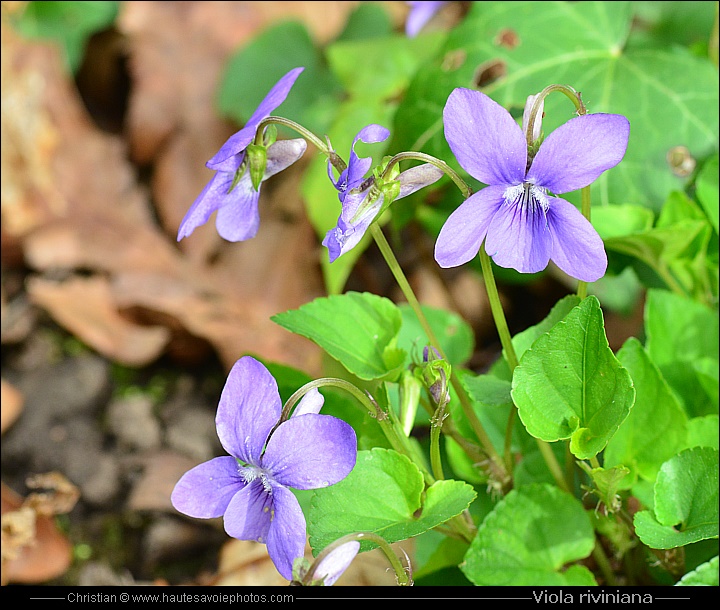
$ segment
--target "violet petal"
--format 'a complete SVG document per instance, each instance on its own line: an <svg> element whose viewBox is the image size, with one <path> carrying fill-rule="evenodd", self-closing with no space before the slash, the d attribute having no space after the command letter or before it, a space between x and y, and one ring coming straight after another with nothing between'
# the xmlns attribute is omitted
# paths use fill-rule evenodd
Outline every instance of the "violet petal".
<svg viewBox="0 0 720 610"><path fill-rule="evenodd" d="M258 207L259 199L259 191L254 190L249 173L246 171L230 193L225 195L224 204L219 208L216 220L216 227L219 235L224 239L231 242L240 242L254 237L258 232L260 220Z"/></svg>
<svg viewBox="0 0 720 610"><path fill-rule="evenodd" d="M249 464L259 465L261 455L267 436L280 418L282 406L276 381L267 369L259 362L252 357L246 356L238 360L230 371L220 398L216 419L218 437L227 452Z"/></svg>
<svg viewBox="0 0 720 610"><path fill-rule="evenodd" d="M485 246L488 254L498 266L512 268L522 273L533 273L541 271L548 265L552 249L552 238L548 228L546 215L538 203L531 204L512 202L507 202L499 208L492 221L488 230Z"/></svg>
<svg viewBox="0 0 720 610"><path fill-rule="evenodd" d="M239 476L237 462L234 457L225 456L212 459L193 468L184 474L175 486L171 495L171 503L179 512L195 518L215 518L223 515L232 498L246 485Z"/></svg>
<svg viewBox="0 0 720 610"><path fill-rule="evenodd" d="M459 163L470 175L488 185L512 185L521 183L525 176L525 169L527 158L527 144L522 130L506 109L481 92L457 87L449 96L443 112L443 117L446 140Z"/></svg>
<svg viewBox="0 0 720 610"><path fill-rule="evenodd" d="M582 188L592 183L605 171L615 166L622 160L627 147L629 135L629 123L626 117L620 115L599 113L579 116L569 120L549 134L542 144L528 172L527 180L556 194L562 194Z"/></svg>
<svg viewBox="0 0 720 610"><path fill-rule="evenodd" d="M228 139L220 149L206 164L210 169L234 171L235 167L226 167L226 162L233 157L244 151L253 140L259 123L271 114L286 98L295 81L304 68L300 67L288 72L276 83L259 105L244 127Z"/></svg>
<svg viewBox="0 0 720 610"><path fill-rule="evenodd" d="M410 7L410 11L406 19L405 30L407 37L416 37L422 29L439 10L443 5L447 4L447 0L443 1L431 1L408 1L407 3Z"/></svg>
<svg viewBox="0 0 720 610"><path fill-rule="evenodd" d="M217 172L214 176L207 184L191 206L181 222L179 227L177 239L179 241L188 236L198 227L205 224L213 213L221 207L227 202L227 194L233 179L233 173Z"/></svg>
<svg viewBox="0 0 720 610"><path fill-rule="evenodd" d="M607 257L602 240L592 225L575 206L560 198L551 198L548 219L550 231L553 238L553 246L551 258L560 269L572 277L582 281L591 282L597 281L605 274L607 267Z"/></svg>
<svg viewBox="0 0 720 610"><path fill-rule="evenodd" d="M324 558L320 562L315 569L312 576L312 580L319 580L324 579L324 586L332 586L349 566L359 551L360 545L359 541L351 540L341 545L337 548L333 550Z"/></svg>
<svg viewBox="0 0 720 610"><path fill-rule="evenodd" d="M449 216L442 228L436 242L435 249L435 258L439 265L444 268L459 266L473 259L478 253L489 227L493 217L504 202L503 195L507 187L502 186L488 186L468 198Z"/></svg>
<svg viewBox="0 0 720 610"><path fill-rule="evenodd" d="M270 557L280 574L288 580L292 580L292 568L294 560L304 555L306 540L306 522L301 508L294 494L289 490L279 485L272 485L272 492L274 500L274 513L267 536L267 549Z"/></svg>
<svg viewBox="0 0 720 610"><path fill-rule="evenodd" d="M251 540L263 543L267 541L268 534L275 509L274 502L274 496L267 491L260 479L255 479L233 497L224 514L224 527L227 534L232 537L241 540Z"/></svg>
<svg viewBox="0 0 720 610"><path fill-rule="evenodd" d="M320 411L324 403L324 398L317 388L311 388L301 399L297 404L291 416L294 417L308 413L318 414Z"/></svg>
<svg viewBox="0 0 720 610"><path fill-rule="evenodd" d="M342 420L328 415L306 414L291 418L281 424L272 434L262 459L262 466L273 475L273 479L281 484L298 489L314 489L329 486L345 478L354 467L357 453L357 440L353 428Z"/></svg>
<svg viewBox="0 0 720 610"><path fill-rule="evenodd" d="M400 173L397 178L400 183L400 192L397 199L400 199L436 182L445 174L439 169L431 164L424 164L413 167Z"/></svg>
<svg viewBox="0 0 720 610"><path fill-rule="evenodd" d="M307 146L307 142L302 138L296 138L298 139L278 140L267 148L267 162L263 181L282 171L297 161L305 153Z"/></svg>

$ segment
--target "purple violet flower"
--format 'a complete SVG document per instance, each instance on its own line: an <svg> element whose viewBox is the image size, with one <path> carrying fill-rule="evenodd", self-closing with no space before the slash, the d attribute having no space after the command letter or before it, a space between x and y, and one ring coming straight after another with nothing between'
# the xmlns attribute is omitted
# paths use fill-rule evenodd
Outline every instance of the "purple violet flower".
<svg viewBox="0 0 720 610"><path fill-rule="evenodd" d="M171 495L172 504L179 511L194 518L213 518L224 516L224 528L231 537L266 543L270 557L282 576L291 581L293 560L303 556L306 540L306 522L299 503L289 487L305 490L327 487L345 478L356 464L357 440L353 427L333 416L318 414L324 399L315 388L304 396L289 419L277 425L281 415L282 405L276 381L261 363L250 357L243 357L233 366L221 395L216 418L217 435L229 456L217 457L195 467L181 477Z"/></svg>
<svg viewBox="0 0 720 610"><path fill-rule="evenodd" d="M258 204L260 193L253 187L246 161L246 149L253 142L259 124L266 118L284 101L298 76L305 69L299 66L283 76L269 92L242 129L229 138L216 154L206 163L207 167L217 172L194 202L181 222L178 233L178 241L188 236L198 227L206 223L213 212L218 211L216 225L218 232L224 239L234 242L242 241L256 236L259 224ZM286 168L302 157L307 145L303 138L277 141L267 148L267 163L262 182ZM237 182L235 177L239 169L242 173Z"/></svg>
<svg viewBox="0 0 720 610"><path fill-rule="evenodd" d="M618 164L625 154L629 135L629 122L624 116L612 114L586 114L571 119L546 136L528 169L528 147L524 131L504 108L480 91L458 88L450 94L444 110L445 136L460 165L472 176L488 186L472 195L451 214L442 228L436 243L435 258L441 267L455 267L469 261L477 254L484 240L486 251L500 267L513 268L522 273L532 273L542 271L551 260L568 275L586 282L597 281L606 271L607 259L602 240L591 224L574 205L552 194L562 194L588 186L604 172Z"/></svg>
<svg viewBox="0 0 720 610"><path fill-rule="evenodd" d="M449 2L445 1L407 1L406 4L410 6L410 11L407 17L405 29L407 37L416 37L422 29L443 6Z"/></svg>
<svg viewBox="0 0 720 610"><path fill-rule="evenodd" d="M364 176L372 165L372 157L360 158L355 152L355 144L359 141L366 143L382 142L389 137L389 130L377 124L371 124L362 129L353 140L347 168L340 175L336 182L333 178L333 165L328 161L328 174L338 192L342 208L336 227L328 231L322 243L328 248L330 263L356 246L383 207L385 196L380 186L371 178L366 180ZM400 173L394 180L399 183L399 190L394 199L403 198L437 181L443 176L443 172L430 164L423 164Z"/></svg>

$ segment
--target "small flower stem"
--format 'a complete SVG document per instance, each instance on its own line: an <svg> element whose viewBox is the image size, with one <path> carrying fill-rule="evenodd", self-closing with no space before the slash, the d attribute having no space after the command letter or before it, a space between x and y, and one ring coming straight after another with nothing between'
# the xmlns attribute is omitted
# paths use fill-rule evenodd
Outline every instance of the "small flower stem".
<svg viewBox="0 0 720 610"><path fill-rule="evenodd" d="M590 222L591 220L591 197L590 186L587 186L581 189L581 211L584 217ZM579 280L577 287L577 295L581 300L587 297L587 282Z"/></svg>
<svg viewBox="0 0 720 610"><path fill-rule="evenodd" d="M532 148L533 142L534 125L545 97L554 91L558 91L562 93L572 101L575 106L578 115L586 114L587 110L581 98L581 95L574 89L568 85L554 84L548 86L537 95L534 101L528 118L528 122L526 128L526 138L528 146Z"/></svg>
<svg viewBox="0 0 720 610"><path fill-rule="evenodd" d="M436 348L443 359L447 359L439 342L428 322L421 307L390 246L377 223L372 223L370 227L370 232L379 248L406 299L416 315L432 346ZM501 459L494 448L485 430L473 409L466 392L455 375L451 375L451 382L460 400L463 411L488 457L496 464L504 478L509 476Z"/></svg>
<svg viewBox="0 0 720 610"><path fill-rule="evenodd" d="M433 165L445 173L456 185L466 199L472 194L472 191L465 181L445 162L430 155L419 152L403 152L395 155L389 160L383 174L384 178L389 175L393 167L402 161L409 160L413 160L422 161Z"/></svg>
<svg viewBox="0 0 720 610"><path fill-rule="evenodd" d="M608 586L613 586L617 584L613 570L607 557L605 554L603 549L600 544L600 541L596 539L596 542L592 552L593 557L605 579L605 584Z"/></svg>
<svg viewBox="0 0 720 610"><path fill-rule="evenodd" d="M309 141L322 153L326 155L334 167L341 173L347 166L344 160L330 147L328 143L324 142L316 135L297 123L284 117L270 116L264 119L259 123L255 138L255 144L262 144L264 131L266 127L272 124L277 124L292 129Z"/></svg>
<svg viewBox="0 0 720 610"><path fill-rule="evenodd" d="M441 459L439 441L444 419L446 411L446 403L439 405L431 421L430 442L430 454L431 466L434 477L438 480L443 480L444 476Z"/></svg>
<svg viewBox="0 0 720 610"><path fill-rule="evenodd" d="M503 310L493 272L490 259L486 252L483 244L480 249L479 254L483 276L493 317L505 356L512 372L518 364L518 359L512 343L511 336Z"/></svg>

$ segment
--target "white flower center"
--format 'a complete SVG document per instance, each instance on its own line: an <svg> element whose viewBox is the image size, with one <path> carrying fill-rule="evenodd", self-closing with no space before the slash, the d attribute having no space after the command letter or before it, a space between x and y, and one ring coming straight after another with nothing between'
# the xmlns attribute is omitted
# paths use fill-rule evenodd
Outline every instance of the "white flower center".
<svg viewBox="0 0 720 610"><path fill-rule="evenodd" d="M248 484L257 479L259 479L266 493L272 494L272 487L271 487L269 474L262 468L250 465L246 466L238 465L238 470L241 478Z"/></svg>
<svg viewBox="0 0 720 610"><path fill-rule="evenodd" d="M524 183L513 186L507 188L503 194L506 205L518 205L528 209L528 211L535 212L538 206L542 209L543 213L547 212L549 208L549 200L545 189L528 182L522 182Z"/></svg>

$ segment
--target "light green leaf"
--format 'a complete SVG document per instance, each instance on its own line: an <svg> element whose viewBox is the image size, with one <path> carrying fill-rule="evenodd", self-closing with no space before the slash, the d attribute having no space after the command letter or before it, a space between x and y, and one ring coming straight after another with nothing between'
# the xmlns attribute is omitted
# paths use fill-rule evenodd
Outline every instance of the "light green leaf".
<svg viewBox="0 0 720 610"><path fill-rule="evenodd" d="M440 309L427 306L420 306L433 332L440 343L449 363L453 365L462 365L471 357L474 346L474 334L472 329L462 317L455 313ZM429 344L429 340L412 308L407 303L403 303L399 305L402 316L402 325L398 339L398 346L422 359L422 352L424 347Z"/></svg>
<svg viewBox="0 0 720 610"><path fill-rule="evenodd" d="M387 99L401 94L420 64L430 57L436 52L444 37L441 32L419 38L408 38L402 34L388 37L336 42L327 48L326 53L331 70L335 73L348 93L356 98L367 99Z"/></svg>
<svg viewBox="0 0 720 610"><path fill-rule="evenodd" d="M464 370L455 371L472 402L473 408L496 450L500 452L504 451L504 446L507 424L511 409L515 409L511 395L511 382L489 374L476 375ZM456 400L450 403L451 414L459 432L467 438L472 438L473 432L461 407L460 402ZM522 425L516 418L513 434L512 443L512 449L520 452L524 438L529 438Z"/></svg>
<svg viewBox="0 0 720 610"><path fill-rule="evenodd" d="M711 447L716 449L720 449L720 419L716 413L711 415L703 416L690 419L687 426L688 430L686 448L689 448L698 446Z"/></svg>
<svg viewBox="0 0 720 610"><path fill-rule="evenodd" d="M10 15L14 26L25 36L33 38L47 38L56 40L62 47L65 62L74 75L81 66L87 41L93 33L100 31L112 25L118 13L120 2L110 1L32 1L26 3L25 9Z"/></svg>
<svg viewBox="0 0 720 610"><path fill-rule="evenodd" d="M275 113L299 123L312 131L322 133L326 131L339 103L342 89L336 78L326 67L321 53L303 23L288 20L277 23L264 30L230 58L225 68L218 94L218 104L220 112L241 124L245 123L274 84L290 70L301 66L305 68L296 81L286 99ZM298 136L294 132L290 132L293 138Z"/></svg>
<svg viewBox="0 0 720 610"><path fill-rule="evenodd" d="M406 357L405 352L394 347L402 321L400 311L389 299L368 293L349 292L345 294L315 299L297 309L274 315L271 319L279 325L316 343L352 373L361 379L367 380L396 378L402 368Z"/></svg>
<svg viewBox="0 0 720 610"><path fill-rule="evenodd" d="M637 535L646 544L652 548L674 548L707 539L718 537L718 450L705 447L698 447L682 451L666 462L662 467L655 482L653 511L646 510L636 513L634 520Z"/></svg>
<svg viewBox="0 0 720 610"><path fill-rule="evenodd" d="M719 568L720 562L718 556L714 556L711 560L700 565L691 572L684 575L674 586L714 586L716 587L720 585L719 578Z"/></svg>
<svg viewBox="0 0 720 610"><path fill-rule="evenodd" d="M581 503L574 497L551 485L537 484L514 489L503 498L481 524L460 568L475 585L512 586L551 586L596 585L593 575L583 566L572 566L566 570L562 569L568 564L586 557L592 552L595 542L592 524Z"/></svg>
<svg viewBox="0 0 720 610"><path fill-rule="evenodd" d="M654 481L662 464L684 447L687 433L687 417L676 397L637 339L629 338L617 354L618 361L630 372L636 392L635 403L628 416L608 443L604 455L604 467L623 465L631 469L632 473L620 488L629 489L637 475L649 480Z"/></svg>
<svg viewBox="0 0 720 610"><path fill-rule="evenodd" d="M713 155L704 165L700 171L696 181L696 191L698 199L703 207L716 233L720 232L719 225L719 208L718 204L719 198L719 189L718 185L719 179L719 168L718 155Z"/></svg>
<svg viewBox="0 0 720 610"><path fill-rule="evenodd" d="M512 396L523 423L531 435L546 441L569 439L571 452L580 459L590 459L601 451L626 417L634 401L635 393L629 373L618 362L608 345L604 330L602 311L596 297L589 296L562 320L534 342L532 348L526 351L514 373L512 385Z"/></svg>
<svg viewBox="0 0 720 610"><path fill-rule="evenodd" d="M552 308L549 314L540 322L518 333L512 337L512 342L516 357L520 360L527 349L530 348L536 339L546 333L556 324L561 320L576 306L580 303L580 299L575 295L567 295L558 301ZM510 379L510 373L505 354L503 350L503 358L498 360L491 368L492 374L504 379Z"/></svg>
<svg viewBox="0 0 720 610"><path fill-rule="evenodd" d="M617 205L600 206L592 210L592 223L598 233L604 240L621 237L648 230L653 226L655 216L653 211L641 206L627 204Z"/></svg>
<svg viewBox="0 0 720 610"><path fill-rule="evenodd" d="M330 487L316 490L308 516L310 541L313 549L318 550L345 534L362 531L370 531L378 534L391 543L421 534L459 514L475 499L476 494L471 486L461 481L447 480L438 481L428 488L423 498L423 476L414 464L406 457L392 450L374 449L370 451L359 451L355 468L342 482ZM366 551L374 546L370 543L363 542L361 548Z"/></svg>
<svg viewBox="0 0 720 610"><path fill-rule="evenodd" d="M719 345L718 313L693 300L662 290L652 289L648 291L645 309L645 325L647 336L646 346L649 356L658 367L669 384L677 393L688 415L692 417L717 412L717 405L704 389L693 364L701 359L709 358L717 362Z"/></svg>

